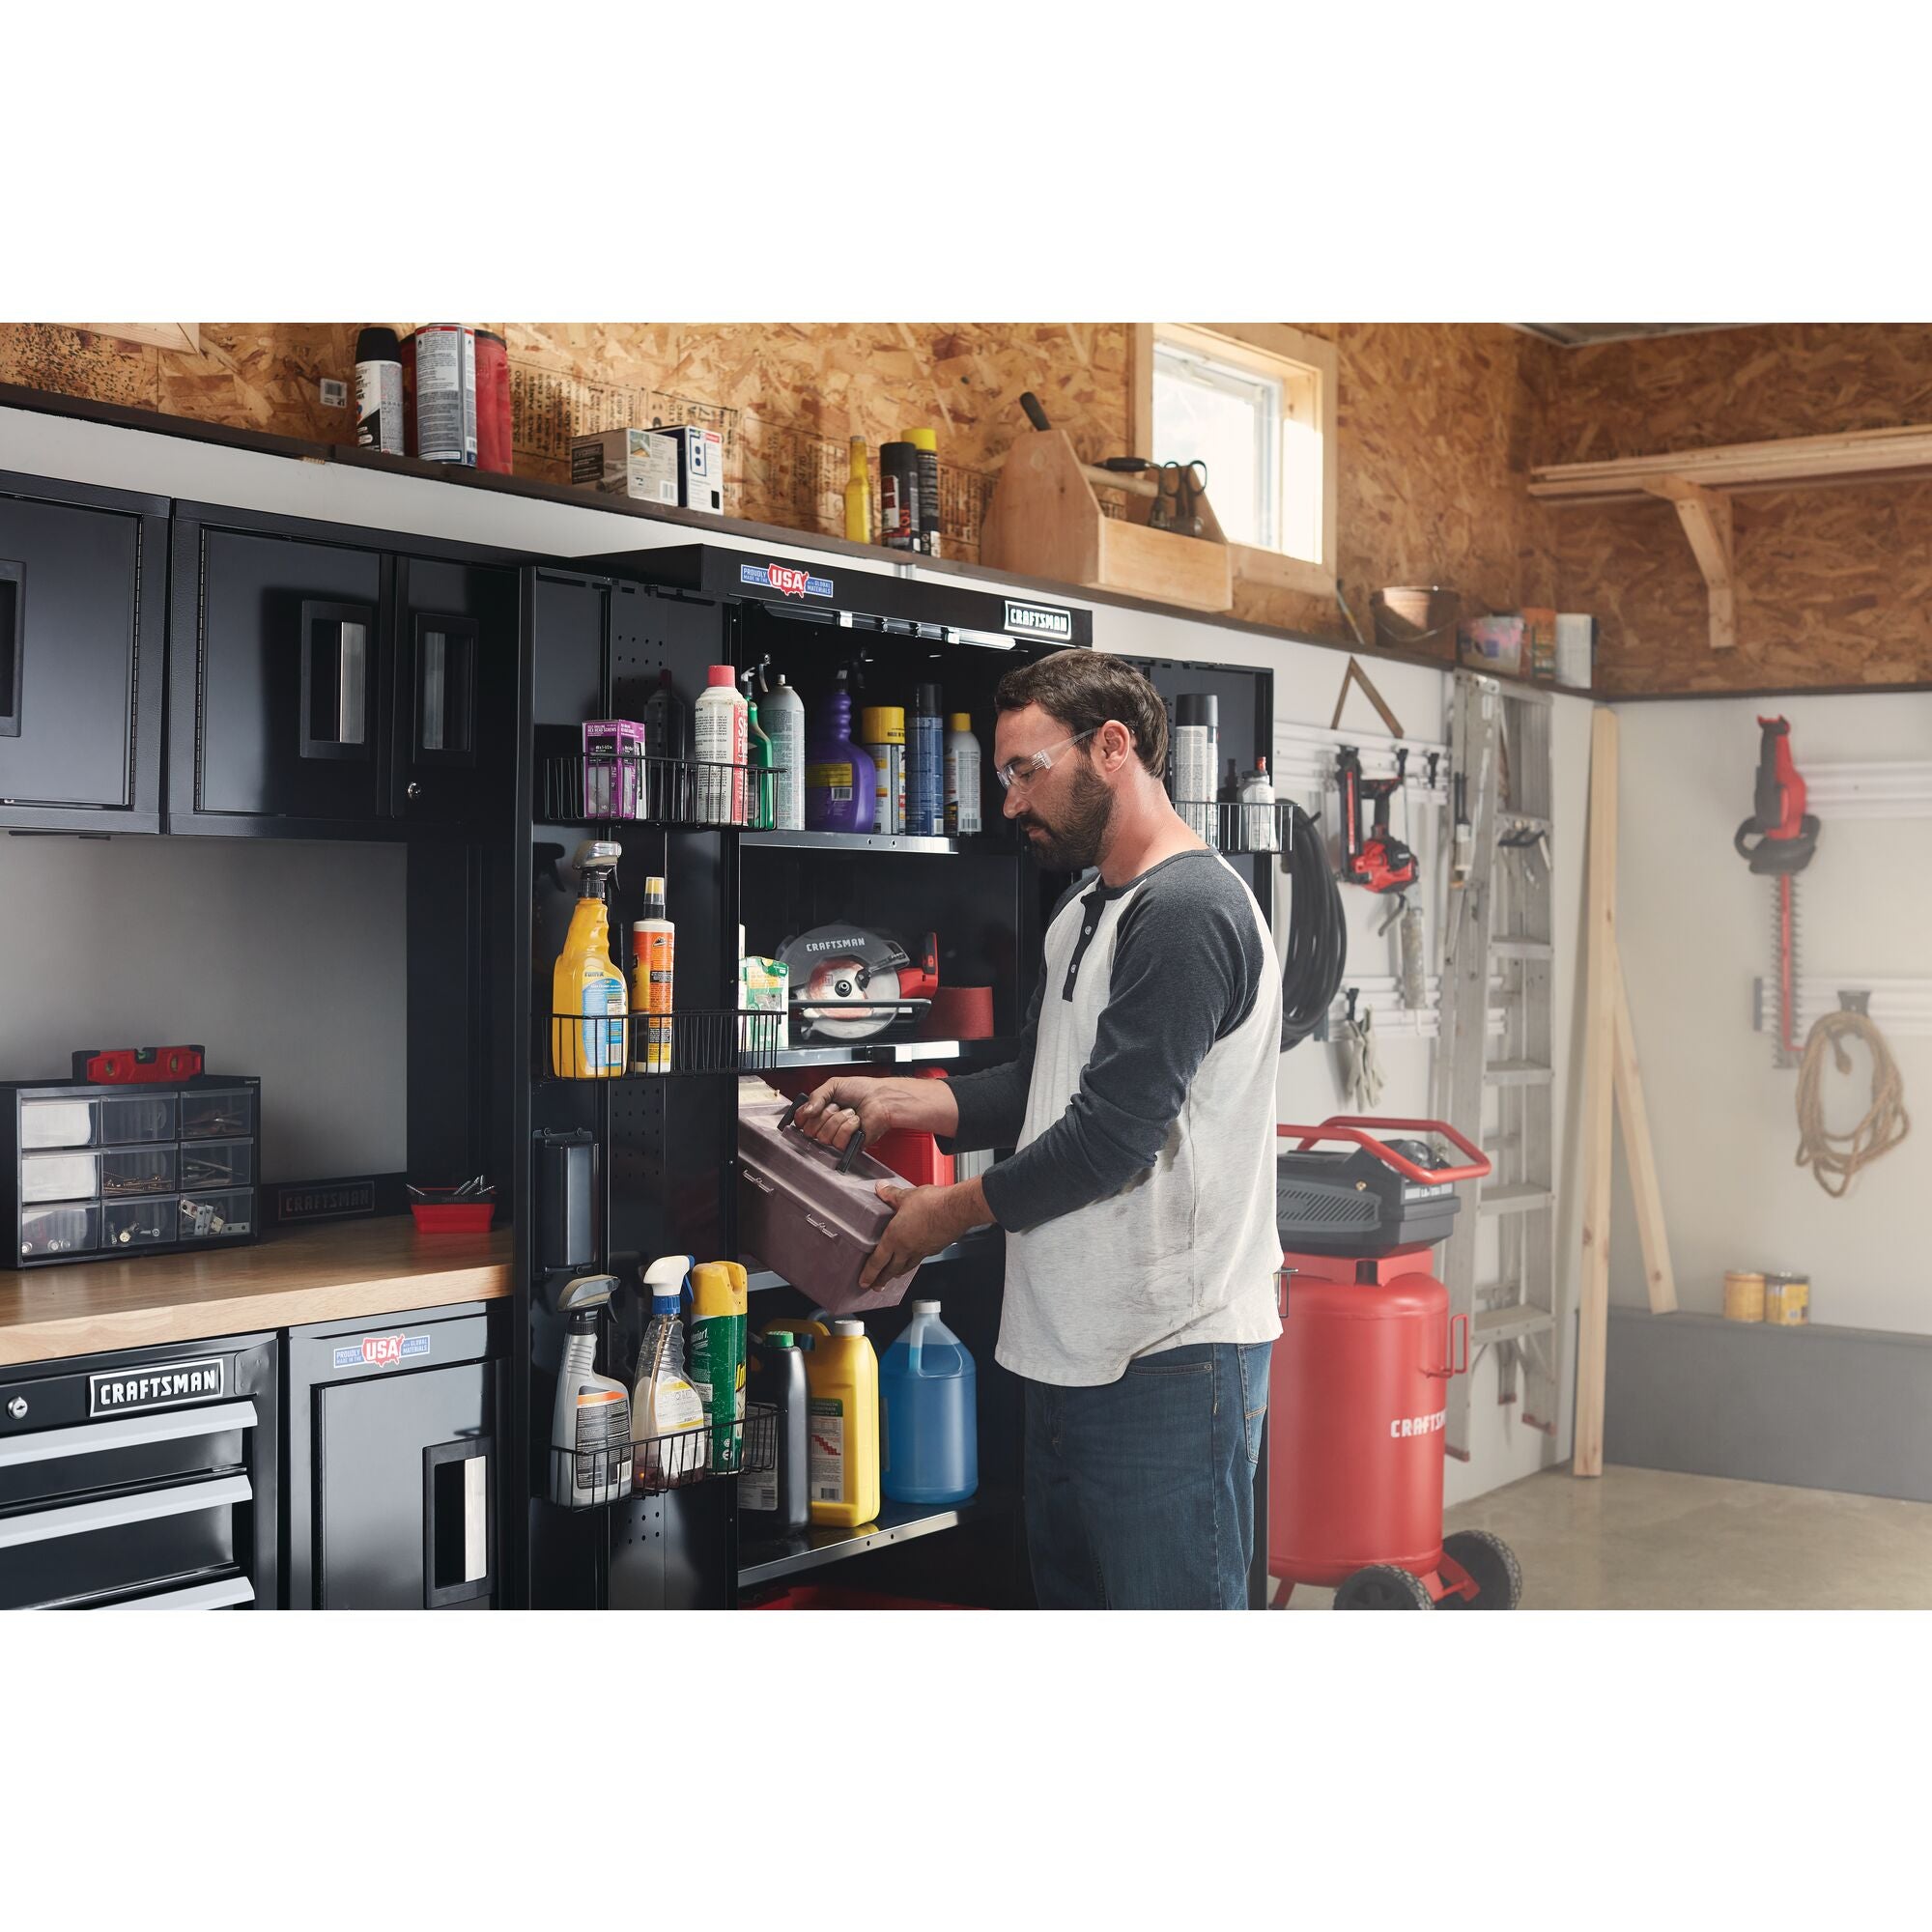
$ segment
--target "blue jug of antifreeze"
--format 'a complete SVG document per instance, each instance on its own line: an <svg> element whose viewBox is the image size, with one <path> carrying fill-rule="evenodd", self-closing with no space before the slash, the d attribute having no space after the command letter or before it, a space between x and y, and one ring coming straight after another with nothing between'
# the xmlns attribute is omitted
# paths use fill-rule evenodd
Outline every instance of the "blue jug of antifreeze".
<svg viewBox="0 0 1932 1932"><path fill-rule="evenodd" d="M914 1301L912 1322L886 1353L879 1372L883 1463L881 1481L884 1495L891 1500L921 1504L942 1504L964 1500L975 1492L978 1484L976 1367L968 1349L939 1321L940 1303L934 1299Z"/></svg>

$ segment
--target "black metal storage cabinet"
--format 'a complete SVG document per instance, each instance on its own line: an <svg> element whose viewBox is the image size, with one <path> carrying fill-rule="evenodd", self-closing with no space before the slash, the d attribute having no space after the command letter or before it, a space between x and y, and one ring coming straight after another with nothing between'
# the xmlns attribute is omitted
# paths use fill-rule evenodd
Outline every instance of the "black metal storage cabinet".
<svg viewBox="0 0 1932 1932"><path fill-rule="evenodd" d="M942 982L993 985L998 1042L861 1042L839 1057L818 1045L778 1055L779 1065L991 1059L1008 1050L1037 966L1039 911L1054 894L991 809L988 833L957 839L753 832L690 824L585 822L580 789L554 781L578 760L583 720L637 716L667 668L689 703L714 662L744 667L769 655L812 708L839 664L865 656L877 691L935 676L988 740L993 687L1018 658L1092 640L1089 612L882 574L776 563L752 554L693 545L526 572L521 793L531 812L517 891L532 921L518 1006L527 1080L519 1138L534 1163L547 1137L589 1133L594 1151L595 1251L547 1272L540 1213L526 1213L520 1230L516 1379L530 1499L523 1562L536 1605L623 1607L727 1606L740 1590L829 1559L822 1550L741 1547L733 1482L718 1480L583 1511L548 1502L549 1423L564 1333L554 1296L570 1273L607 1267L624 1284L610 1327L611 1372L628 1374L642 1325L636 1267L662 1253L736 1257L736 1052L731 1049L739 923L752 952L770 951L786 932L837 917L940 932ZM674 1074L591 1080L550 1078L550 975L578 895L566 861L592 833L620 839L625 853L610 913L614 951L621 948L648 873L665 875L677 933L678 1052ZM993 1362L1002 1252L997 1235L921 1275L921 1292L943 1294L980 1368L982 1492L961 1511L886 1512L868 1542L882 1548L960 1522L950 1592L1001 1603L1019 1599L1016 1390ZM753 1324L803 1305L787 1287L758 1281ZM867 1322L881 1354L910 1308Z"/></svg>
<svg viewBox="0 0 1932 1932"><path fill-rule="evenodd" d="M253 1334L0 1370L0 1608L44 1607L159 1608L275 1607L277 1600L277 1344L271 1335Z"/></svg>
<svg viewBox="0 0 1932 1932"><path fill-rule="evenodd" d="M287 1607L330 1609L492 1608L503 1604L500 1527L506 1464L498 1449L510 1310L503 1302L472 1302L367 1320L298 1327L288 1332L283 1558Z"/></svg>
<svg viewBox="0 0 1932 1932"><path fill-rule="evenodd" d="M167 586L167 502L151 497L0 473L0 827L108 832L154 832L159 829L162 725L162 664Z"/></svg>
<svg viewBox="0 0 1932 1932"><path fill-rule="evenodd" d="M170 830L334 838L397 836L403 826L452 826L485 815L493 774L507 773L513 754L517 585L507 554L379 532L193 504L178 504L174 530L167 812Z"/></svg>

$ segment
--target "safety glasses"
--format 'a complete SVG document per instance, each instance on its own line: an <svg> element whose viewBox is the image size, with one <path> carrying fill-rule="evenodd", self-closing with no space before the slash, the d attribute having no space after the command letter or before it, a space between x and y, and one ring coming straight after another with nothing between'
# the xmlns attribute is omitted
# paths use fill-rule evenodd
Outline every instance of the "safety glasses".
<svg viewBox="0 0 1932 1932"><path fill-rule="evenodd" d="M1023 757L1011 759L994 768L994 774L1003 789L1009 790L1016 784L1023 786L1030 783L1037 775L1052 768L1058 753L1082 742L1101 727L1094 727Z"/></svg>

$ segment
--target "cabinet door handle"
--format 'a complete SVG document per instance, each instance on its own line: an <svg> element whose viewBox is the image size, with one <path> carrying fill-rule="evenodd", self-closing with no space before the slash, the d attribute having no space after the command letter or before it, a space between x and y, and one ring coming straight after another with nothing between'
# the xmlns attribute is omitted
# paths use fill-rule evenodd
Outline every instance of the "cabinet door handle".
<svg viewBox="0 0 1932 1932"><path fill-rule="evenodd" d="M252 1583L246 1577L236 1577L209 1583L163 1590L147 1595L101 1605L103 1611L138 1612L240 1608L256 1601L256 1593Z"/></svg>
<svg viewBox="0 0 1932 1932"><path fill-rule="evenodd" d="M21 698L24 653L24 563L0 558L0 737L18 737L21 732Z"/></svg>
<svg viewBox="0 0 1932 1932"><path fill-rule="evenodd" d="M300 604L300 755L306 758L367 761L372 757L370 699L377 625L374 608L305 600Z"/></svg>
<svg viewBox="0 0 1932 1932"><path fill-rule="evenodd" d="M491 1502L491 1475L495 1444L491 1436L473 1436L430 1446L423 1449L424 1607L433 1608L488 1596L494 1587L495 1524Z"/></svg>
<svg viewBox="0 0 1932 1932"><path fill-rule="evenodd" d="M413 758L423 762L474 765L480 628L475 618L418 611L413 617Z"/></svg>

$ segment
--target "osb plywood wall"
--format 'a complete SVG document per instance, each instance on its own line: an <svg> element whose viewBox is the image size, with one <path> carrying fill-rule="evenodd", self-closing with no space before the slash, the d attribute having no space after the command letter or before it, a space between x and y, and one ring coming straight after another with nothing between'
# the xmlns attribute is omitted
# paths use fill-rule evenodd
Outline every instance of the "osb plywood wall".
<svg viewBox="0 0 1932 1932"><path fill-rule="evenodd" d="M1561 604L1600 615L1600 682L1611 692L1749 689L1766 686L1932 682L1932 483L1875 483L1734 496L1738 645L1728 652L1710 651L1705 585L1668 503L1551 508ZM1535 463L1552 464L1932 421L1932 327L1925 325L1793 325L1748 327L1558 352L1554 376L1535 414Z"/></svg>
<svg viewBox="0 0 1932 1932"><path fill-rule="evenodd" d="M1339 575L1363 626L1376 586L1434 582L1456 587L1468 611L1545 602L1600 615L1600 682L1607 692L1932 680L1932 484L1888 484L1737 497L1738 648L1710 653L1703 582L1668 506L1548 507L1525 495L1531 465L1932 419L1932 325L1761 327L1563 351L1503 326L1301 325L1339 351ZM1128 432L1128 327L1125 324L507 325L518 473L563 481L571 435L630 422L705 421L724 435L730 512L806 532L841 533L847 436L863 435L872 448L912 424L933 425L941 440L946 554L973 560L997 458L1023 424L1017 397L1031 387L1089 460L1122 451ZM52 326L0 326L0 380L328 443L351 439L350 412L322 407L319 379L351 373L353 326L201 324L199 355L129 345ZM1241 585L1235 614L1339 640L1349 634L1332 603Z"/></svg>
<svg viewBox="0 0 1932 1932"><path fill-rule="evenodd" d="M848 437L864 435L872 450L912 425L938 431L946 554L976 559L980 519L994 477L989 462L1026 423L1017 398L1031 388L1087 454L1119 453L1126 437L1126 324L971 324L696 325L492 324L506 339L512 381L513 443L517 474L567 483L572 436L630 424L696 422L719 429L725 444L728 513L810 532L842 534ZM356 329L347 325L201 324L199 356L136 346L52 326L0 326L0 380L326 442L353 441L353 412L321 405L320 378L352 376Z"/></svg>
<svg viewBox="0 0 1932 1932"><path fill-rule="evenodd" d="M1356 619L1372 637L1369 593L1381 586L1439 582L1461 593L1464 611L1507 610L1555 599L1555 569L1547 507L1525 494L1536 409L1558 351L1502 325L1295 325L1336 344L1338 364L1338 575ZM1242 587L1236 614L1343 641L1350 636L1333 601ZM1453 638L1443 638L1437 655L1453 656Z"/></svg>

